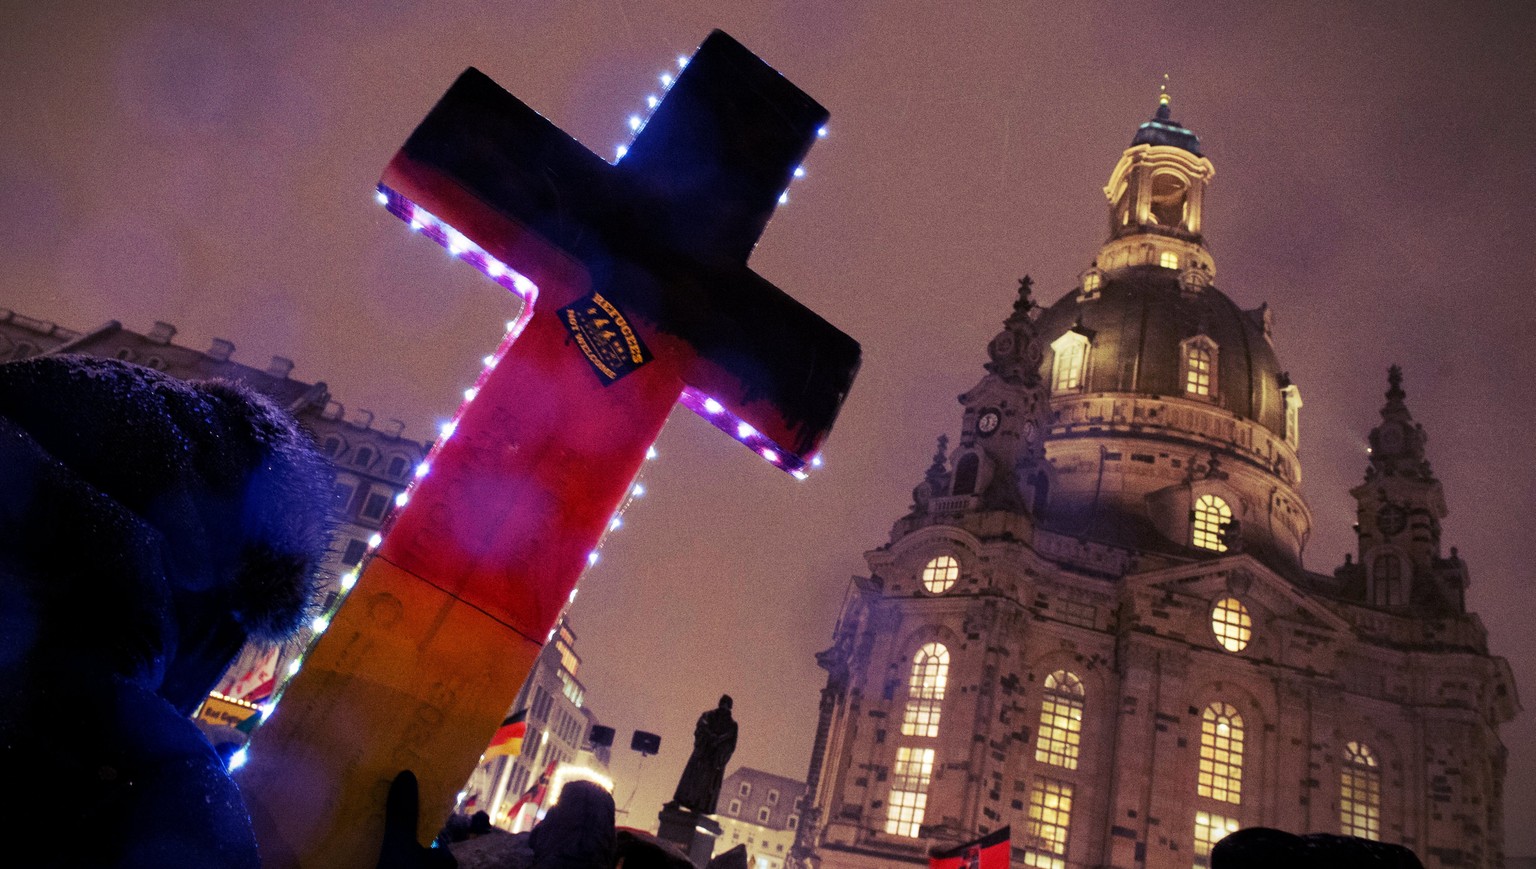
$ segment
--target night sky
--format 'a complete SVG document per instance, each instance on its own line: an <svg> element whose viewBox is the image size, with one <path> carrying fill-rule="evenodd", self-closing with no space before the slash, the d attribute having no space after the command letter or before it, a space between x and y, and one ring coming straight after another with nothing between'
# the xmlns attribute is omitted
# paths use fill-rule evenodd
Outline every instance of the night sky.
<svg viewBox="0 0 1536 869"><path fill-rule="evenodd" d="M450 414L515 307L512 297L381 210L371 195L383 165L456 74L473 64L606 158L629 137L626 120L657 87L657 76L715 27L726 29L828 107L833 121L752 259L753 268L864 343L865 365L827 450L827 469L800 484L681 409L667 428L625 528L610 539L571 611L591 706L607 724L662 733L663 753L640 768L628 749L615 752L619 802L633 825L648 827L686 759L694 717L729 691L743 731L736 762L799 778L806 772L822 675L811 656L827 645L848 581L906 508L939 434L958 431L957 395L971 386L1025 272L1048 304L1071 288L1107 233L1102 185L1170 73L1174 116L1196 131L1217 169L1204 221L1220 288L1247 309L1267 300L1275 311L1277 351L1302 391L1303 488L1316 520L1306 566L1329 573L1353 547L1351 486L1360 481L1390 362L1403 364L1409 408L1430 434L1429 453L1451 505L1444 538L1471 566L1470 604L1488 626L1493 651L1509 658L1528 705L1536 705L1536 596L1531 590L1536 343L1531 301L1536 203L1536 7L1529 4L881 2L723 4L700 2L21 3L9 0L0 22L0 306L83 330L115 318L139 332L164 319L194 348L228 337L239 361L261 368L274 353L297 360L294 378L325 381L346 406L404 419L419 440ZM1536 855L1536 827L1519 821L1536 801L1536 711L1502 730L1510 751L1508 853Z"/></svg>

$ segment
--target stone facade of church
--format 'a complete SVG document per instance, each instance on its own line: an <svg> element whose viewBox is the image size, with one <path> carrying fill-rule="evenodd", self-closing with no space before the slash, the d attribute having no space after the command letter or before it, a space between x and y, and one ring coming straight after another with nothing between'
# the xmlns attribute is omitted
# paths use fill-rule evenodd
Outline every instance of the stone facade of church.
<svg viewBox="0 0 1536 869"><path fill-rule="evenodd" d="M1520 710L1507 662L1490 654L1483 625L1464 605L1469 567L1439 539L1447 502L1426 458L1426 435L1409 414L1400 371L1392 370L1364 481L1357 487L1359 552L1331 574L1308 572L1300 561L1311 527L1297 452L1302 396L1279 364L1267 308L1242 311L1221 290L1203 237L1202 203L1214 170L1193 133L1171 118L1166 99L1111 172L1109 237L1075 288L1049 308L1035 307L1025 278L1012 312L988 347L984 377L963 397L958 443L944 440L889 540L872 550L820 663L827 671L793 864L828 869L925 865L927 853L1010 825L1014 866L1182 869L1207 865L1211 844L1240 826L1351 834L1410 846L1429 867L1501 867L1504 754L1498 728Z"/></svg>

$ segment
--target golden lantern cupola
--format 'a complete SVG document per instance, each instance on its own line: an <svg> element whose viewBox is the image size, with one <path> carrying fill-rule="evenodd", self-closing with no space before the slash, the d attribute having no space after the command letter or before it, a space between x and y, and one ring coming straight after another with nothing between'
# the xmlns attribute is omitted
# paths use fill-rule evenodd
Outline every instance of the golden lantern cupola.
<svg viewBox="0 0 1536 869"><path fill-rule="evenodd" d="M1139 127L1130 146L1121 156L1104 190L1109 202L1110 234L1094 265L1103 272L1129 266L1152 265L1184 272L1192 269L1207 281L1214 277L1214 263L1203 245L1202 216L1205 189L1214 175L1214 166L1201 152L1199 138L1172 116L1170 98L1164 83L1155 115Z"/></svg>

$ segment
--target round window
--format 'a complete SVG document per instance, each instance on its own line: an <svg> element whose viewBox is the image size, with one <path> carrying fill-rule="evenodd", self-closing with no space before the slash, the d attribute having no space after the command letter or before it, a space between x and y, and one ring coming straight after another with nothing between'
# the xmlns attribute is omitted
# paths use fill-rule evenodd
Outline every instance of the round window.
<svg viewBox="0 0 1536 869"><path fill-rule="evenodd" d="M1248 611L1241 601L1234 597L1227 597L1218 601L1214 606L1211 617L1211 626L1218 643L1225 649L1232 652L1242 651L1249 644L1252 634L1252 620Z"/></svg>
<svg viewBox="0 0 1536 869"><path fill-rule="evenodd" d="M943 593L952 587L958 580L960 573L959 562L952 555L941 555L930 560L923 569L921 580L924 586L930 593Z"/></svg>

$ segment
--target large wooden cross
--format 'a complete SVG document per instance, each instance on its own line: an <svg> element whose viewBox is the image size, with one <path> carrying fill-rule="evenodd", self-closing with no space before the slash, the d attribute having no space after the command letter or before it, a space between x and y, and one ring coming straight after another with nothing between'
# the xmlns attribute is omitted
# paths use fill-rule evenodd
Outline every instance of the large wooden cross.
<svg viewBox="0 0 1536 869"><path fill-rule="evenodd" d="M385 791L395 772L410 767L421 781L423 842L442 822L558 618L672 407L680 401L775 465L801 476L829 431L859 365L858 344L750 270L746 259L827 116L823 108L728 36L716 31L701 46L616 165L600 159L473 68L462 75L389 163L378 190L388 210L528 300L524 310L423 468L348 598L254 737L238 780L251 808L266 866L371 866L378 853Z"/></svg>

